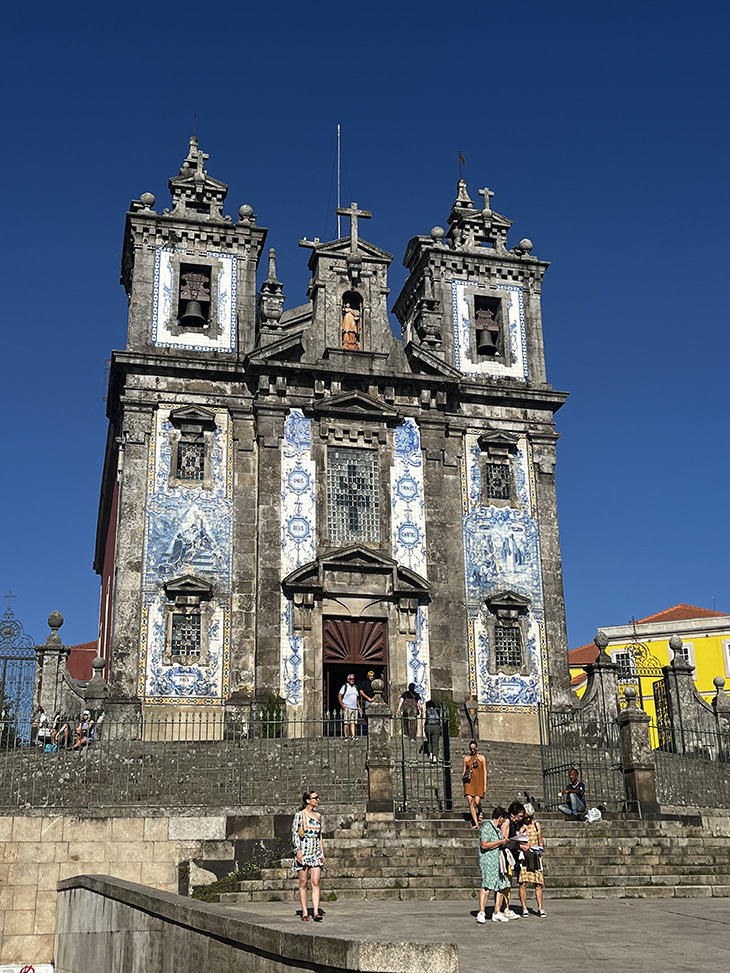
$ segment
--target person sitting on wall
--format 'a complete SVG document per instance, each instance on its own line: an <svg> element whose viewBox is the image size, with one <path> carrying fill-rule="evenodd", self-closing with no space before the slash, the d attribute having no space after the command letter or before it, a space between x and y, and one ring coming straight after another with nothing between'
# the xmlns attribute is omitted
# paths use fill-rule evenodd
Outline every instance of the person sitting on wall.
<svg viewBox="0 0 730 973"><path fill-rule="evenodd" d="M72 739L70 720L64 717L59 710L55 716L53 726L51 732L51 738L52 744L58 748L67 749L71 747Z"/></svg>
<svg viewBox="0 0 730 973"><path fill-rule="evenodd" d="M576 821L581 820L586 809L585 794L585 787L576 768L571 768L569 772L569 780L568 787L562 790L561 794L567 797L566 803L559 804L557 809L566 815L566 819L570 821Z"/></svg>
<svg viewBox="0 0 730 973"><path fill-rule="evenodd" d="M94 739L94 723L91 719L89 710L85 710L82 715L81 720L76 730L76 740L72 749L77 750L92 743Z"/></svg>

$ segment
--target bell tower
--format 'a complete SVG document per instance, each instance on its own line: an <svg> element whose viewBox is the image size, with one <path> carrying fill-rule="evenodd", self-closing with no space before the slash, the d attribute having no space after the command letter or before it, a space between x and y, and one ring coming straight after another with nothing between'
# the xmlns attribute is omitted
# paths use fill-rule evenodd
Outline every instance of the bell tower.
<svg viewBox="0 0 730 973"><path fill-rule="evenodd" d="M253 554L255 531L243 529L234 545L234 483L254 480L255 422L245 372L246 355L255 346L257 301L256 273L267 231L258 225L251 205L241 205L236 222L224 213L228 185L207 173L208 158L193 135L178 174L170 179L171 206L158 212L151 192L132 201L124 229L121 276L129 301L127 348L112 355L107 406L109 427L99 513L95 567L102 577L100 640L102 655L108 660L112 698L144 707L191 706L204 710L221 706L241 685L252 686L253 631L249 593L255 589ZM233 641L241 655L232 659Z"/></svg>
<svg viewBox="0 0 730 973"><path fill-rule="evenodd" d="M256 298L256 272L267 230L258 227L251 205L241 205L236 223L222 213L229 186L209 175L204 166L210 156L199 149L197 137L191 136L189 150L177 176L168 180L173 206L159 214L154 210L155 198L150 192L132 201L126 222L120 279L130 300L127 351L146 351L156 349L201 354L241 355L253 347Z"/></svg>

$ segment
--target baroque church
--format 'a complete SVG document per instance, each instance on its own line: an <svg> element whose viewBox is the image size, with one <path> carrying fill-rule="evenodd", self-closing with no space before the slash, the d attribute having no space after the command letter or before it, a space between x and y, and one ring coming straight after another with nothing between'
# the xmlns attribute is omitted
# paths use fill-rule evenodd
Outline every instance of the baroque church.
<svg viewBox="0 0 730 973"><path fill-rule="evenodd" d="M207 159L194 136L179 174L168 180L173 205L158 212L150 192L131 202L124 231L121 277L129 302L127 346L112 356L107 410L109 426L101 492L95 566L102 579L100 638L112 699L150 712L222 712L278 693L291 713L312 717L337 706L337 694L348 671L382 677L391 702L412 682L423 698L446 696L480 714L480 734L490 739L535 740L537 705L568 700L569 676L555 487L556 439L553 416L567 398L546 380L540 300L547 263L533 256L531 240L507 247L511 221L491 208L492 191L483 188L474 202L461 178L447 224L408 241L403 262L409 275L392 308L403 334L395 337L388 316L390 254L362 237L369 213L354 204L337 212L349 221L349 235L332 241L302 240L311 274L305 303L287 310L273 248L267 251L260 287L256 278L267 235L250 205L241 205L236 221L223 213L228 185L207 174Z"/></svg>

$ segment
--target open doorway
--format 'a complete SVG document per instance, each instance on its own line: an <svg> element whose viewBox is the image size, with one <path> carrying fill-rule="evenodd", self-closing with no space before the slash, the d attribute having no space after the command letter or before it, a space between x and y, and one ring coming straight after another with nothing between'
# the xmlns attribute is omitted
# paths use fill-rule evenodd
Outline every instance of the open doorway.
<svg viewBox="0 0 730 973"><path fill-rule="evenodd" d="M349 673L354 673L356 686L368 692L371 679L381 678L387 688L387 631L385 621L377 621L354 619L333 619L325 618L323 628L323 694L325 710L335 715L333 731L342 734L341 708L338 697Z"/></svg>

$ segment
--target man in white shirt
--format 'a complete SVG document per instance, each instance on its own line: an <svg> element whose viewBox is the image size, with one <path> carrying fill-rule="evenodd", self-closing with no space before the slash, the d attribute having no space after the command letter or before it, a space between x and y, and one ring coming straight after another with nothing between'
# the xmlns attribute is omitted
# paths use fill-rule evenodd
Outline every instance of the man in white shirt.
<svg viewBox="0 0 730 973"><path fill-rule="evenodd" d="M355 684L355 676L351 672L347 677L347 681L342 687L338 695L339 701L344 713L344 736L354 738L355 736L356 723L360 706L359 701L359 691Z"/></svg>

